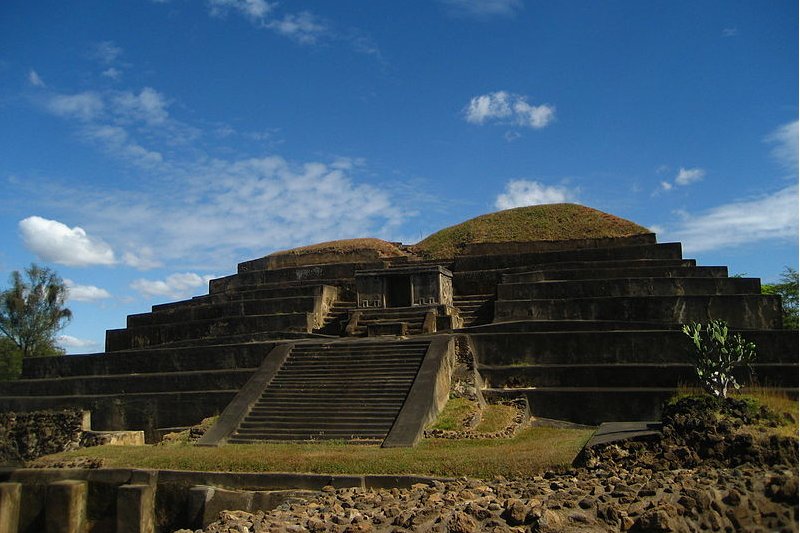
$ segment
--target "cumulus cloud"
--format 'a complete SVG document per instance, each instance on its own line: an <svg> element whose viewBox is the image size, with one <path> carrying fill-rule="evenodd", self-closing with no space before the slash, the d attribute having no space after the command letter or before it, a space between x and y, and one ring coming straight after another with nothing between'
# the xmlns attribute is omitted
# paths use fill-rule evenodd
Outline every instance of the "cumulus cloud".
<svg viewBox="0 0 800 533"><path fill-rule="evenodd" d="M115 110L121 117L144 122L151 125L163 124L167 120L168 116L167 108L168 104L166 100L162 94L150 87L145 87L138 94L128 91L123 91L118 93L113 96L113 100L115 105Z"/></svg>
<svg viewBox="0 0 800 533"><path fill-rule="evenodd" d="M35 70L31 69L28 75L28 80L31 85L37 87L46 87L44 82L39 75Z"/></svg>
<svg viewBox="0 0 800 533"><path fill-rule="evenodd" d="M151 142L160 139L174 145L187 144L199 134L196 130L171 118L168 111L169 102L161 93L150 87L145 87L138 91L121 91L85 92L74 94L51 94L45 104L46 110L62 118L76 120L78 136L87 141L99 144L109 154L149 168L156 166L164 160L160 151L146 147L134 135Z"/></svg>
<svg viewBox="0 0 800 533"><path fill-rule="evenodd" d="M282 18L271 21L264 26L279 34L290 38L302 44L315 44L326 31L325 25L309 12L302 12L297 14L286 14Z"/></svg>
<svg viewBox="0 0 800 533"><path fill-rule="evenodd" d="M480 125L487 123L510 124L537 129L543 128L551 123L555 118L555 107L548 104L536 105L528 104L526 96L501 91L498 91L473 97L464 110L465 119L470 123Z"/></svg>
<svg viewBox="0 0 800 533"><path fill-rule="evenodd" d="M798 168L798 121L794 121L781 126L775 130L766 137L766 141L774 145L772 151L772 155L787 169L796 173Z"/></svg>
<svg viewBox="0 0 800 533"><path fill-rule="evenodd" d="M505 192L497 196L495 203L495 207L499 209L507 209L524 206L533 205L571 202L577 200L577 190L570 189L562 186L549 186L537 181L521 180L511 180L506 184Z"/></svg>
<svg viewBox="0 0 800 533"><path fill-rule="evenodd" d="M225 15L230 11L234 11L254 20L261 20L271 11L275 4L271 4L263 0L209 0L210 13L215 16Z"/></svg>
<svg viewBox="0 0 800 533"><path fill-rule="evenodd" d="M794 185L771 194L752 199L744 200L718 206L696 215L684 213L680 222L672 228L667 227L666 232L671 240L681 241L686 252L699 252L739 246L750 243L776 240L794 242L798 240L798 187Z"/></svg>
<svg viewBox="0 0 800 533"><path fill-rule="evenodd" d="M104 110L104 104L102 99L98 94L88 91L75 94L58 94L51 97L47 103L47 109L54 114L67 118L76 118L84 121L88 121L97 117Z"/></svg>
<svg viewBox="0 0 800 533"><path fill-rule="evenodd" d="M672 190L677 187L687 186L704 178L706 174L705 170L701 168L687 168L681 167L672 181L662 180L660 183L660 188L653 192L653 196L657 195L661 192L667 192ZM659 173L664 173L659 170Z"/></svg>
<svg viewBox="0 0 800 533"><path fill-rule="evenodd" d="M99 347L100 343L94 340L77 338L69 335L59 335L56 339L57 344L68 351L72 353L75 351L85 351L91 349L95 349Z"/></svg>
<svg viewBox="0 0 800 533"><path fill-rule="evenodd" d="M263 0L209 0L209 11L212 16L222 17L232 12L241 15L257 26L273 31L278 34L292 39L301 44L314 44L327 30L326 25L314 15L307 11L296 13L286 13L276 17L274 11L278 3L270 3ZM357 47L358 43L352 43Z"/></svg>
<svg viewBox="0 0 800 533"><path fill-rule="evenodd" d="M70 300L86 302L90 302L110 298L111 294L107 290L91 285L80 285L69 279L64 279L64 282L68 290L68 296Z"/></svg>
<svg viewBox="0 0 800 533"><path fill-rule="evenodd" d="M112 265L116 262L114 253L110 246L100 239L90 237L83 228L77 226L73 228L55 220L51 220L36 216L32 216L19 221L19 227L25 246L42 260L49 261L69 266Z"/></svg>
<svg viewBox="0 0 800 533"><path fill-rule="evenodd" d="M487 18L497 16L514 16L523 6L522 0L439 0L448 10L451 14L459 16L466 16L478 18Z"/></svg>
<svg viewBox="0 0 800 533"><path fill-rule="evenodd" d="M180 298L188 296L195 292L198 288L207 286L208 282L216 276L210 275L201 275L194 273L188 272L186 273L176 273L169 276L163 280L156 280L138 279L132 282L130 286L141 294L147 297L156 297L161 296L173 298Z"/></svg>
<svg viewBox="0 0 800 533"><path fill-rule="evenodd" d="M706 173L702 168L690 168L688 169L681 167L675 178L675 184L681 186L685 186L697 181L702 180Z"/></svg>

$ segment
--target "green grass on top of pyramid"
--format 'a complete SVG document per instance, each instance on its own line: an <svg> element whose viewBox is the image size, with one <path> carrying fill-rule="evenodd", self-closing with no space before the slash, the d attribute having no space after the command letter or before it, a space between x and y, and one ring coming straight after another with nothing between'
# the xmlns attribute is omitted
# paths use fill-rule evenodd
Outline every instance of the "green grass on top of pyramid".
<svg viewBox="0 0 800 533"><path fill-rule="evenodd" d="M622 218L585 206L568 203L559 203L513 208L479 216L456 225L441 230L429 236L414 246L414 250L421 255L435 259L456 257L468 244L515 242L550 241L623 237L652 233L649 229Z"/></svg>
<svg viewBox="0 0 800 533"><path fill-rule="evenodd" d="M395 244L376 238L356 238L354 239L348 239L329 241L272 253L270 256L299 256L319 254L346 254L359 251L370 250L374 250L378 252L381 257L398 257L404 255Z"/></svg>

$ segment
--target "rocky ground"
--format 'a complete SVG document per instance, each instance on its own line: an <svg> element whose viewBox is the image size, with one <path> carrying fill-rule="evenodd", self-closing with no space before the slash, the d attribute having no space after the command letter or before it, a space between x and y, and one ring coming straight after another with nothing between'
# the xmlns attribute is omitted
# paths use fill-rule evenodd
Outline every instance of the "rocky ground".
<svg viewBox="0 0 800 533"><path fill-rule="evenodd" d="M303 531L365 532L370 531L440 531L444 532L517 531L798 531L798 494L797 439L770 435L769 428L782 423L773 414L733 400L720 407L691 399L665 409L663 437L646 441L632 441L602 445L587 451L577 461L582 466L563 472L550 472L524 479L460 480L430 485L419 484L409 489L371 490L326 488L308 502L288 503L268 513L222 512L218 521L208 525L204 533Z"/></svg>

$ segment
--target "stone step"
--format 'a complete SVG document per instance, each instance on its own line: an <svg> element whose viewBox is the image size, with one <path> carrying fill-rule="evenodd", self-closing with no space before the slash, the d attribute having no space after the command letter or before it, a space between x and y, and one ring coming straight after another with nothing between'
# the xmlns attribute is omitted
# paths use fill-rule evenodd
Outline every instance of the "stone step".
<svg viewBox="0 0 800 533"><path fill-rule="evenodd" d="M692 295L688 296L645 296L518 300L499 300L495 303L494 322L529 319L536 320L612 320L655 321L682 324L693 322L707 322L713 319L724 319L732 328L759 329L776 329L781 327L781 310L779 297L768 295L723 295L705 296Z"/></svg>
<svg viewBox="0 0 800 533"><path fill-rule="evenodd" d="M186 371L159 373L87 376L72 376L53 378L0 381L0 395L9 396L49 396L143 393L169 391L191 391L241 388L254 373L255 368L241 369Z"/></svg>
<svg viewBox="0 0 800 533"><path fill-rule="evenodd" d="M555 280L606 279L629 278L726 278L728 274L728 267L718 266L648 266L649 264L644 265L622 266L612 268L603 266L575 269L542 270L504 275L503 282L508 283Z"/></svg>
<svg viewBox="0 0 800 533"><path fill-rule="evenodd" d="M621 279L610 279L559 281L523 282L507 283L498 285L498 300L546 299L643 296L684 296L760 294L760 280L755 278L635 278Z"/></svg>
<svg viewBox="0 0 800 533"><path fill-rule="evenodd" d="M658 364L569 364L514 366L479 366L479 372L487 388L535 387L623 387L635 384L646 384L653 387L675 387L696 382L697 378L694 366L688 363L666 363ZM755 364L753 377L760 382L780 386L798 387L797 364L792 365L776 364ZM741 368L734 371L740 383L751 382L751 376L747 369Z"/></svg>
<svg viewBox="0 0 800 533"><path fill-rule="evenodd" d="M216 412L221 412L231 401L237 393L238 389L219 390L141 393L126 393L123 397L118 393L99 395L33 396L0 396L0 412L25 412L45 410L72 409L88 410L92 412L92 425L95 430L110 431L135 428L144 430L146 442L151 443L156 439L156 428L165 427L190 426Z"/></svg>
<svg viewBox="0 0 800 533"><path fill-rule="evenodd" d="M151 306L153 312L169 310L175 308L188 306L239 302L253 300L266 300L299 297L312 297L321 295L324 285L318 284L307 284L295 286L280 286L269 288L242 290L235 290L209 295L196 296L190 299Z"/></svg>
<svg viewBox="0 0 800 533"><path fill-rule="evenodd" d="M37 379L76 376L90 376L117 375L159 372L175 372L187 370L215 370L258 367L266 355L275 345L274 341L264 343L246 343L164 349L157 348L122 351L110 354L71 355L67 357L54 357L26 358L23 362L23 378Z"/></svg>
<svg viewBox="0 0 800 533"><path fill-rule="evenodd" d="M128 315L127 324L128 328L166 324L172 324L203 320L209 320L222 318L295 313L310 313L314 312L317 297L311 296L296 296L292 297L258 300L248 300L237 302L227 302L200 304L188 306L173 307L147 313Z"/></svg>
<svg viewBox="0 0 800 533"><path fill-rule="evenodd" d="M305 432L333 430L348 431L384 431L388 433L395 420L369 421L365 419L350 421L331 419L324 421L306 421L299 415L295 420L287 421L272 420L267 423L258 423L244 420L235 433L240 436L255 433L259 433L265 430L271 431L290 430L297 432Z"/></svg>
<svg viewBox="0 0 800 533"><path fill-rule="evenodd" d="M484 256L460 256L454 260L454 271L481 270L487 268L496 268L498 264L507 267L526 266L553 263L559 263L585 261L632 260L649 259L667 259L678 260L682 259L681 243L665 243L601 248L587 248L583 249Z"/></svg>
<svg viewBox="0 0 800 533"><path fill-rule="evenodd" d="M665 330L680 331L681 325L672 323L652 322L617 321L589 320L521 320L517 321L500 322L471 327L469 333L523 333L546 332L560 332L619 331L642 330Z"/></svg>
<svg viewBox="0 0 800 533"><path fill-rule="evenodd" d="M691 259L625 259L621 260L571 261L529 265L504 266L500 265L488 265L484 268L476 270L454 271L453 276L453 287L456 294L486 294L495 292L497 283L502 283L504 276L528 273L532 271L559 272L572 269L587 270L605 268L622 268L648 266L693 266L697 263Z"/></svg>
<svg viewBox="0 0 800 533"><path fill-rule="evenodd" d="M397 383L404 383L414 379L416 375L416 370L402 373L395 372L387 376L380 373L376 373L350 376L344 376L304 375L292 373L285 376L276 376L271 382L271 387L282 387L297 386L302 387L306 384L316 387L321 386L341 387L346 386L352 389L367 386L374 388L378 388L382 386L388 386Z"/></svg>
<svg viewBox="0 0 800 533"><path fill-rule="evenodd" d="M692 346L688 337L678 330L633 330L629 331L571 331L555 332L471 333L471 340L478 363L485 365L575 364L648 363L653 364L683 362ZM797 363L799 350L797 331L752 330L739 332L747 340L756 343L759 363Z"/></svg>
<svg viewBox="0 0 800 533"><path fill-rule="evenodd" d="M272 400L268 403L258 404L251 409L250 416L260 416L273 415L277 413L289 415L294 414L307 414L311 411L316 414L326 414L330 416L336 416L342 413L342 406L346 404L348 412L358 413L365 412L371 415L383 414L395 416L401 407L405 398L399 397L392 400L382 400L378 402L368 398L363 401L352 399L333 404L325 399L318 401L307 401L302 403L281 403L278 399Z"/></svg>
<svg viewBox="0 0 800 533"><path fill-rule="evenodd" d="M365 444L380 444L385 438L387 434L378 432L373 433L343 434L331 432L323 434L316 433L294 434L280 434L264 432L258 435L254 435L247 437L242 437L234 436L226 442L233 444L254 444L267 441L306 442L311 441L338 440L362 442Z"/></svg>
<svg viewBox="0 0 800 533"><path fill-rule="evenodd" d="M416 374L419 367L418 363L412 362L406 365L372 366L368 367L354 368L345 365L337 366L331 366L321 365L314 367L299 367L294 365L284 371L289 372L295 375L310 376L324 376L344 371L351 375L366 375L370 376L393 375L403 375Z"/></svg>
<svg viewBox="0 0 800 533"><path fill-rule="evenodd" d="M398 402L402 403L408 392L407 388L397 388L374 390L351 390L347 391L332 389L309 388L309 389L296 388L296 389L273 390L261 396L252 409L267 409L282 402L292 406L310 405L314 404L326 409L336 409L345 404L361 407L376 407L387 408L395 406ZM365 402L369 403L365 405L361 405Z"/></svg>
<svg viewBox="0 0 800 533"><path fill-rule="evenodd" d="M320 415L313 413L304 415L303 419L309 422L318 422L323 423L332 420L355 423L363 422L372 423L393 423L395 419L394 413L390 414L383 414L370 412L366 410L357 415L349 411L346 413L333 417L329 414ZM254 416L248 415L245 419L246 427L255 427L256 424L263 424L272 421L277 422L291 422L298 419L299 413L291 414L283 413L279 415L268 415Z"/></svg>
<svg viewBox="0 0 800 533"><path fill-rule="evenodd" d="M311 330L312 317L307 313L287 313L266 315L239 317L224 317L213 320L200 320L181 323L106 330L106 351L111 352L130 349L136 349L164 344L179 340L221 337L247 332L272 331L294 331L307 332Z"/></svg>

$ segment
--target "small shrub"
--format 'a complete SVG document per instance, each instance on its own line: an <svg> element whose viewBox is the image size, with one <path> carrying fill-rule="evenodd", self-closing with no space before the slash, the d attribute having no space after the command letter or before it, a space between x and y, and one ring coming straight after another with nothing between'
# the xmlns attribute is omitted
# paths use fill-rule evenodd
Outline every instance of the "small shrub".
<svg viewBox="0 0 800 533"><path fill-rule="evenodd" d="M693 344L693 349L690 356L701 385L708 393L718 398L727 398L729 388L739 389L740 385L735 378L733 372L736 367L744 366L749 369L756 357L756 348L754 343L745 341L739 334L730 335L727 323L721 320L714 320L705 325L697 323L683 326L682 330L691 340Z"/></svg>

